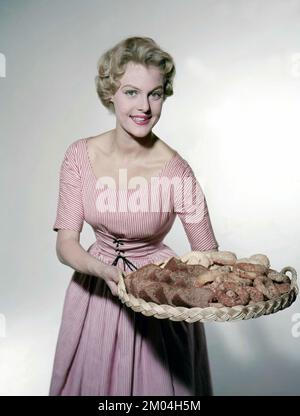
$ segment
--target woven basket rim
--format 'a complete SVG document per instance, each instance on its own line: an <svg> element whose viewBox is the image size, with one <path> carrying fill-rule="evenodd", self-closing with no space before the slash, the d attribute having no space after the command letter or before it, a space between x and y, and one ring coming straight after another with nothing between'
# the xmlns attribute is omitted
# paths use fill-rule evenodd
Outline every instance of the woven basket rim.
<svg viewBox="0 0 300 416"><path fill-rule="evenodd" d="M141 298L136 297L126 291L123 274L120 278L118 285L118 295L121 301L136 312L140 312L146 316L152 316L159 319L170 319L176 321L185 321L190 323L197 322L216 321L221 322L241 320L256 318L260 316L275 313L288 307L294 302L299 292L297 281L297 271L291 266L282 267L281 273L289 272L293 275L289 278L291 282L291 288L289 292L268 300L246 305L238 305L231 307L217 307L211 306L203 308L199 307L193 307L189 308L181 306L174 306L167 304L158 304L154 302L148 302ZM157 263L153 263L157 265L164 265L168 260Z"/></svg>

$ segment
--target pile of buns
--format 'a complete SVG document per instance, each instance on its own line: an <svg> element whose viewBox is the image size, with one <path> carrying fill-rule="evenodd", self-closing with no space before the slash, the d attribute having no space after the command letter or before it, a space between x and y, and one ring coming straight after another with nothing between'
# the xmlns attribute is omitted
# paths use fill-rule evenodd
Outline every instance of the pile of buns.
<svg viewBox="0 0 300 416"><path fill-rule="evenodd" d="M158 304L168 304L173 306L196 307L202 308L211 306L220 307L232 307L238 305L247 305L275 298L290 291L291 283L288 276L271 268L268 256L261 254L256 254L249 257L238 259L233 252L225 251L193 251L180 258L174 257L170 258L163 266L155 264L149 264L127 275L124 280L127 292L138 298L141 298L148 302L154 302Z"/></svg>

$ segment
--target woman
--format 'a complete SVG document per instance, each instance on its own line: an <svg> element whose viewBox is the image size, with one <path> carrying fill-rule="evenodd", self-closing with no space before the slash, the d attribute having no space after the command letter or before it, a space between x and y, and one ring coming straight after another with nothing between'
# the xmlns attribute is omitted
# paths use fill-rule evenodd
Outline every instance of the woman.
<svg viewBox="0 0 300 416"><path fill-rule="evenodd" d="M146 264L161 261L178 255L162 241L173 225L176 215L180 217L191 246L191 250L212 250L218 247L211 225L205 198L190 166L178 153L152 132L153 126L158 122L165 99L173 94L172 83L175 72L174 60L149 37L132 37L122 41L103 55L98 62L97 91L101 101L116 118L116 128L96 136L77 140L67 148L61 167L57 215L53 230L57 232L57 254L60 261L75 270L66 294L54 362L50 391L50 395L168 395L208 395L212 393L204 329L201 323L174 322L170 320L161 320L136 313L122 304L117 296L117 285L122 270L125 275ZM149 178L170 179L176 176L181 179L193 179L188 192L194 198L187 204L181 204L181 188L174 186L173 196L158 195L152 188ZM143 204L149 195L156 202L163 198L171 202L171 210L137 210L136 191ZM84 220L93 227L96 238L95 242L86 252L79 243ZM142 195L135 189L120 184L125 172L128 180L140 180ZM201 197L193 221L189 220L197 190ZM104 188L104 180L117 187Z"/></svg>

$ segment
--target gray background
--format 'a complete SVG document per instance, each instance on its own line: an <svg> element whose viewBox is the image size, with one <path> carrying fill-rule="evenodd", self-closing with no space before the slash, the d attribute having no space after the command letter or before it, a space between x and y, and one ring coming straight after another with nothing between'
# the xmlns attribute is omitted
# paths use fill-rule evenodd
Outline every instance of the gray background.
<svg viewBox="0 0 300 416"><path fill-rule="evenodd" d="M185 158L193 168L206 195L213 225L221 250L232 250L240 257L260 252L268 255L275 269L290 265L300 270L299 251L299 177L300 1L238 1L154 0L150 1L52 0L0 0L0 49L2 66L0 84L2 230L1 247L0 335L0 395L47 395L65 291L73 270L59 263L55 253L56 234L52 231L57 205L59 167L67 146L77 139L97 134L115 127L114 119L100 103L93 86L97 60L104 51L125 37L139 35L152 37L174 57L177 67L173 96L166 101L161 118L154 131ZM298 395L300 391L300 304L297 300L290 308L273 315L243 322L205 324L207 335L215 395ZM165 242L181 255L191 249L178 217ZM81 240L86 249L94 240L93 230L85 223ZM3 69L4 56L6 60L6 78Z"/></svg>

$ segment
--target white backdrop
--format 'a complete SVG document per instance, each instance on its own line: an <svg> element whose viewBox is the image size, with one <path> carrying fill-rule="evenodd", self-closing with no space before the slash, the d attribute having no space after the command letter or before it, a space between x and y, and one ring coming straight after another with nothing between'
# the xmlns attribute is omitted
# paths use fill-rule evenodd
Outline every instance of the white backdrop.
<svg viewBox="0 0 300 416"><path fill-rule="evenodd" d="M260 252L268 255L274 268L279 269L290 264L300 272L299 247L299 227L300 197L299 186L300 22L300 0L239 0L185 0L128 0L124 1L80 0L0 0L0 90L2 217L0 305L0 395L47 395L65 292L73 270L59 263L55 253L56 234L52 230L56 213L59 167L67 145L80 138L98 134L114 127L114 119L101 104L95 92L94 81L97 60L102 53L121 39L130 36L150 36L174 57L177 69L174 85L174 96L166 100L161 119L153 130L190 162L205 192L214 229L221 250L232 250L240 257ZM300 391L300 303L298 299L289 309L273 315L243 322L205 324L215 395L298 395ZM190 247L179 218L164 241L179 254L184 254ZM85 223L81 240L86 249L94 240L93 230Z"/></svg>

